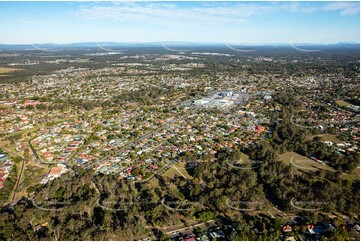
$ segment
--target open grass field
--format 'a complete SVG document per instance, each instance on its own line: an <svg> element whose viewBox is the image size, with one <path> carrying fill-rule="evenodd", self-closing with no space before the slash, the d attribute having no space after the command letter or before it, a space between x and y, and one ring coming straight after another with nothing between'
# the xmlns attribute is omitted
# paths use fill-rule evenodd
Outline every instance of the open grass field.
<svg viewBox="0 0 361 242"><path fill-rule="evenodd" d="M47 168L42 168L34 166L28 165L26 170L24 172L24 179L22 183L21 184L21 188L23 188L23 190L31 186L36 185L41 181L42 177L42 175L46 175L49 171L51 169Z"/></svg>
<svg viewBox="0 0 361 242"><path fill-rule="evenodd" d="M188 179L192 179L192 178L189 174L187 170L186 168L185 170L185 164L183 163L176 163L164 173L164 176L168 177L172 179L176 176L181 176Z"/></svg>
<svg viewBox="0 0 361 242"><path fill-rule="evenodd" d="M7 74L18 70L23 70L21 69L16 68L0 67L0 76L9 76L5 74Z"/></svg>
<svg viewBox="0 0 361 242"><path fill-rule="evenodd" d="M159 182L157 178L152 179L149 183L149 186L153 188L158 187L159 187Z"/></svg>
<svg viewBox="0 0 361 242"><path fill-rule="evenodd" d="M249 167L249 168L255 165L257 166L257 164L253 164L251 160L250 161L249 156L243 153L241 153L241 159L233 165L235 165L237 167Z"/></svg>
<svg viewBox="0 0 361 242"><path fill-rule="evenodd" d="M338 139L336 135L328 134L322 134L318 135L313 135L308 138L311 139L312 139L317 136L321 138L322 141L330 141L337 144L338 143L342 143L342 141Z"/></svg>
<svg viewBox="0 0 361 242"><path fill-rule="evenodd" d="M168 177L172 179L176 176L182 176L181 173L179 173L173 166L167 170L164 174L164 176Z"/></svg>
<svg viewBox="0 0 361 242"><path fill-rule="evenodd" d="M298 171L310 172L314 172L318 170L323 170L331 172L335 172L335 171L332 167L325 165L319 163L299 154L294 152L288 152L279 156L280 159L288 164L292 164Z"/></svg>
<svg viewBox="0 0 361 242"><path fill-rule="evenodd" d="M1 104L0 105L0 109L10 109L11 107L12 106Z"/></svg>
<svg viewBox="0 0 361 242"><path fill-rule="evenodd" d="M249 156L243 153L241 153L241 162L242 160L245 161L249 161Z"/></svg>
<svg viewBox="0 0 361 242"><path fill-rule="evenodd" d="M336 100L335 102L337 106L342 107L346 107L351 106L351 104L345 101L341 100Z"/></svg>
<svg viewBox="0 0 361 242"><path fill-rule="evenodd" d="M355 180L360 179L360 167L357 167L354 171L349 174L343 174L340 176L344 179L346 179Z"/></svg>

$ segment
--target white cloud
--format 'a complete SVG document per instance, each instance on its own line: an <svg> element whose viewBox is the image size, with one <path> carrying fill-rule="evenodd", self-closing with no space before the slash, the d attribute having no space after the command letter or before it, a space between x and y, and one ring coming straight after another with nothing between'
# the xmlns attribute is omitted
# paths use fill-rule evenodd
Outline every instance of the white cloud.
<svg viewBox="0 0 361 242"><path fill-rule="evenodd" d="M315 3L303 2L270 2L266 3L248 2L231 3L227 2L212 2L193 4L190 5L160 2L117 2L115 3L93 3L90 5L84 5L74 12L76 16L86 19L114 19L120 22L129 23L154 24L158 24L162 26L176 26L181 27L198 25L206 28L218 26L222 28L228 25L240 25L247 21L248 18L260 16L275 13L298 13L311 14L316 12L335 11L339 11L341 15L347 15L359 13L359 3L351 2Z"/></svg>
<svg viewBox="0 0 361 242"><path fill-rule="evenodd" d="M311 5L304 3L300 4L299 2L293 2L288 5L286 10L288 9L289 11L294 12L300 12L304 13L309 14L313 13L319 10L319 9L320 8L315 5Z"/></svg>
<svg viewBox="0 0 361 242"><path fill-rule="evenodd" d="M332 2L334 3L327 4L324 8L324 10L327 10L340 11L340 14L344 16L347 15L354 15L358 13L360 9L360 7L359 2Z"/></svg>
<svg viewBox="0 0 361 242"><path fill-rule="evenodd" d="M83 7L74 13L83 18L93 19L102 18L111 18L120 20L137 21L151 20L158 21L162 20L171 21L183 20L196 21L210 21L214 22L219 21L224 22L241 21L245 18L255 16L281 11L292 12L297 12L312 13L318 9L315 6L296 3L297 2L287 3L270 3L266 4L254 3L214 3L199 3L201 5L184 7L169 3L141 3L141 4L134 2L130 3L118 2L116 4L88 7Z"/></svg>

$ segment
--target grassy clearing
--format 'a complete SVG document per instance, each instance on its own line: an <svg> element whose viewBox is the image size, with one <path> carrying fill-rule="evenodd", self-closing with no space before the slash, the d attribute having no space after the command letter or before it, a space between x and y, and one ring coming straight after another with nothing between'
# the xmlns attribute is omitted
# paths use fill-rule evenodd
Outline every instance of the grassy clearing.
<svg viewBox="0 0 361 242"><path fill-rule="evenodd" d="M337 106L342 107L346 107L351 106L351 104L345 101L341 100L336 100L335 103Z"/></svg>
<svg viewBox="0 0 361 242"><path fill-rule="evenodd" d="M46 175L49 171L49 168L42 168L34 166L28 165L24 171L23 178L21 183L19 187L19 190L24 192L25 191L30 187L38 185L42 178L42 176Z"/></svg>
<svg viewBox="0 0 361 242"><path fill-rule="evenodd" d="M9 109L12 107L9 105L0 104L0 109ZM2 76L1 74L0 76Z"/></svg>
<svg viewBox="0 0 361 242"><path fill-rule="evenodd" d="M243 160L244 161L247 163L249 163L246 161L250 161L249 156L243 153L241 153L241 157L240 162L241 164Z"/></svg>
<svg viewBox="0 0 361 242"><path fill-rule="evenodd" d="M320 137L322 141L330 141L337 144L338 143L342 143L342 141L338 139L336 135L328 134L322 134L318 135L314 135L309 137L309 139L313 139L315 137Z"/></svg>
<svg viewBox="0 0 361 242"><path fill-rule="evenodd" d="M155 187L159 187L159 182L157 178L154 178L148 183L150 187L155 188Z"/></svg>
<svg viewBox="0 0 361 242"><path fill-rule="evenodd" d="M168 177L172 179L176 176L180 176L184 177L188 179L192 179L192 178L189 174L187 170L186 168L185 170L185 164L183 163L179 163L175 164L164 173L164 176Z"/></svg>
<svg viewBox="0 0 361 242"><path fill-rule="evenodd" d="M169 168L164 174L164 176L168 177L172 179L176 176L180 176L180 175L177 170L173 167Z"/></svg>
<svg viewBox="0 0 361 242"><path fill-rule="evenodd" d="M336 170L330 166L321 164L306 157L298 154L294 152L288 152L279 156L280 159L288 164L291 164L297 169L297 171L301 172L305 172L309 173L318 171L319 170L325 170L325 171L334 173ZM341 176L341 179L356 180L360 179L360 169L359 167L355 169L355 170L348 174L344 172ZM292 159L292 163L291 163L291 159Z"/></svg>
<svg viewBox="0 0 361 242"><path fill-rule="evenodd" d="M4 67L0 67L0 74L3 74L13 72L18 70L22 70L24 69L12 68Z"/></svg>
<svg viewBox="0 0 361 242"><path fill-rule="evenodd" d="M288 164L292 164L298 171L310 172L314 172L318 170L323 170L331 172L335 172L335 170L331 167L330 166L321 164L297 153L293 152L288 152L279 156L280 159Z"/></svg>
<svg viewBox="0 0 361 242"><path fill-rule="evenodd" d="M354 180L359 180L360 178L360 167L357 168L352 172L349 174L343 174L342 173L341 178L345 179Z"/></svg>
<svg viewBox="0 0 361 242"><path fill-rule="evenodd" d="M179 173L183 174L187 179L192 179L193 177L189 175L188 170L184 167L186 167L184 163L177 163L173 165L175 166L173 167L177 168L178 172L179 176L180 175Z"/></svg>

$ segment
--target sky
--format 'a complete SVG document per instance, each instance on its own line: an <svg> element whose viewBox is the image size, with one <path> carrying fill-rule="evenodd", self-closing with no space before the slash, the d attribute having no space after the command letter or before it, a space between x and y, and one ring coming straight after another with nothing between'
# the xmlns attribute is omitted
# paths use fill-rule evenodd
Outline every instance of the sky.
<svg viewBox="0 0 361 242"><path fill-rule="evenodd" d="M83 42L153 42L170 41L213 42L239 44L288 43L320 43L325 44L343 42L360 42L360 2L226 2L174 2L143 2L133 1L131 2L0 2L0 44L70 43Z"/></svg>

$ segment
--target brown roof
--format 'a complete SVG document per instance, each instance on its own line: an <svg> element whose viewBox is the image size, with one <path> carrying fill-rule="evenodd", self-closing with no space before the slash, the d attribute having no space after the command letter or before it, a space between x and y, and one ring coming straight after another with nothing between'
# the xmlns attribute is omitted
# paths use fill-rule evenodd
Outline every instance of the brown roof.
<svg viewBox="0 0 361 242"><path fill-rule="evenodd" d="M53 167L50 172L49 175L50 176L59 175L61 172L63 168L61 167L60 167L56 166L58 167Z"/></svg>

